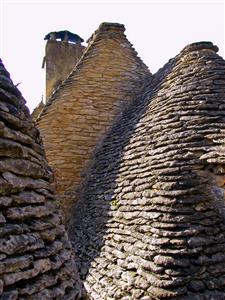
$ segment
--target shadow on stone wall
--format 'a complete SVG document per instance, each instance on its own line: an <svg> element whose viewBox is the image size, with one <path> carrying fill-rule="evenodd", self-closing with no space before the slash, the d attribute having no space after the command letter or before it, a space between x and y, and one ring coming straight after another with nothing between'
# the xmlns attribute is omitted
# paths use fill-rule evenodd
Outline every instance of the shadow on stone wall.
<svg viewBox="0 0 225 300"><path fill-rule="evenodd" d="M82 279L85 280L90 267L95 263L95 259L100 255L102 247L105 243L105 237L107 233L108 224L112 216L117 209L119 201L116 197L118 190L117 179L123 160L123 155L124 149L129 144L138 123L140 119L145 113L148 108L149 101L156 95L165 79L172 71L176 63L176 58L169 61L166 65L155 74L151 80L143 84L143 90L139 98L132 102L129 106L125 107L123 111L114 124L109 130L105 138L101 144L97 146L93 154L92 162L84 175L84 180L80 190L80 200L74 210L73 219L71 223L70 233L72 242L75 249L78 267ZM124 190L132 190L132 186L128 186L130 187ZM122 124L128 124L127 128ZM95 274L101 277L101 275Z"/></svg>
<svg viewBox="0 0 225 300"><path fill-rule="evenodd" d="M220 278L224 278L225 260L224 252L225 244L223 208L224 166L223 146L224 114L223 109L224 101L225 63L216 53L216 48L210 43L197 43L186 47L179 55L170 61L154 75L151 82L146 82L140 97L126 109L111 129L103 142L95 151L93 163L87 174L80 203L75 210L71 235L76 252L77 262L81 276L91 298L97 300L108 299L171 299L175 300L216 299L224 299L224 284Z"/></svg>

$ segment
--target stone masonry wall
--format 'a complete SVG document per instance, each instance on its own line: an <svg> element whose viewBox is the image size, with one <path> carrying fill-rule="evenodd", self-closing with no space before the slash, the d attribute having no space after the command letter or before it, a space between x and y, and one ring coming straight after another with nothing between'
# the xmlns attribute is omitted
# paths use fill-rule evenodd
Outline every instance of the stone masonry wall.
<svg viewBox="0 0 225 300"><path fill-rule="evenodd" d="M71 248L54 196L50 183L52 182L52 173L46 162L39 132L34 126L21 94L13 84L0 59L0 300L50 300L55 299L74 300L82 299L82 286L77 273Z"/></svg>
<svg viewBox="0 0 225 300"><path fill-rule="evenodd" d="M80 58L82 54L85 47L79 44L75 44L64 41L57 41L49 40L46 44L45 65L46 63L46 100L48 100L54 90L57 88L73 69Z"/></svg>
<svg viewBox="0 0 225 300"><path fill-rule="evenodd" d="M49 164L54 170L57 191L63 201L62 206L66 215L69 216L75 198L71 196L71 191L74 195L75 188L81 183L81 173L85 168L90 160L91 154L96 144L100 141L104 134L112 123L113 119L120 113L121 107L130 102L139 91L144 81L150 80L151 75L147 68L141 60L124 35L124 26L119 24L103 23L93 35L83 56L74 70L59 89L54 94L47 104L43 112L37 121L37 125L41 132Z"/></svg>

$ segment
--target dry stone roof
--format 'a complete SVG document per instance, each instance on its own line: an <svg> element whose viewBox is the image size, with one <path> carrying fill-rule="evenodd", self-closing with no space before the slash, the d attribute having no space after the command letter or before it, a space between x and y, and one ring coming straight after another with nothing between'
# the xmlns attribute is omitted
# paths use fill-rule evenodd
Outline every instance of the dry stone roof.
<svg viewBox="0 0 225 300"><path fill-rule="evenodd" d="M52 173L46 162L39 131L34 127L24 100L19 92L10 79L9 75L0 60L0 210L0 300L30 299L34 300L61 299L67 300L72 299L81 299L82 288L74 262L73 254L62 222L62 218L57 208L51 186L52 178Z"/></svg>
<svg viewBox="0 0 225 300"><path fill-rule="evenodd" d="M68 222L71 216L71 209L76 201L77 193L75 192L79 187L82 180L82 173L91 158L91 155L96 144L100 142L115 118L121 113L122 107L126 106L139 94L144 82L152 77L147 67L138 56L132 45L127 39L124 33L125 29L124 25L113 23L102 23L92 36L87 47L84 51L83 55L71 73L52 95L38 118L36 123L41 133L43 140L47 159L54 172L56 191Z"/></svg>
<svg viewBox="0 0 225 300"><path fill-rule="evenodd" d="M109 63L107 59L109 55L113 63L115 63L117 68L120 69L120 62L118 58L118 53L113 49L114 47L113 43L119 39L120 41L121 48L123 53L122 57L131 56L132 58L131 62L135 65L136 63L137 72L135 75L135 66L133 69L133 77L130 84L132 85L132 81L134 82L137 80L138 76L145 72L145 76L151 75L147 67L138 55L132 44L128 41L124 33L125 29L124 25L119 23L115 23L103 22L95 32L91 36L88 40L87 39L88 44L83 53L80 59L77 63L72 71L68 75L63 82L59 85L57 89L53 91L47 102L45 106L35 120L40 121L48 111L50 107L54 101L63 101L62 93L69 91L67 90L71 88L71 82L75 88L78 83L77 81L81 79L81 84L83 78L85 74L79 74L83 71L87 71L88 65L88 61L93 60L98 57L102 58L103 54L105 57L104 50L104 42L110 39L112 42L110 52L111 50L111 54L107 53L105 58L102 62L97 59L95 67L99 73L96 74L96 70L90 69L89 67L88 72L91 73L97 77L96 79L100 81L103 67L105 66L105 63ZM124 77L125 81L129 75L125 73L126 70L124 70ZM105 72L109 72L110 73L111 65L109 71L105 68ZM90 82L94 79L90 77ZM108 78L104 78L106 83ZM118 89L120 88L118 85ZM140 69L139 71L138 66Z"/></svg>
<svg viewBox="0 0 225 300"><path fill-rule="evenodd" d="M135 299L148 300L153 299L200 300L225 299L225 227L224 194L225 166L224 138L225 126L225 61L216 54L218 48L209 42L190 44L155 74L148 83L144 92L123 114L112 128L101 147L97 150L84 191L83 198L74 215L74 244L76 249L80 273L91 298L96 300L115 299L131 300Z"/></svg>

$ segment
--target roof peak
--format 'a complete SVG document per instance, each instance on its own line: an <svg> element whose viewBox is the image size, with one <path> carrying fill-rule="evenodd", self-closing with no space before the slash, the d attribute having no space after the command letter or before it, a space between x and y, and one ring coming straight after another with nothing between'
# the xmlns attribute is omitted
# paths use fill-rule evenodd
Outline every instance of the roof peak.
<svg viewBox="0 0 225 300"><path fill-rule="evenodd" d="M125 31L125 26L123 24L117 23L106 22L102 22L99 26L98 30L106 30L115 29L119 30L117 29L122 29L122 31Z"/></svg>
<svg viewBox="0 0 225 300"><path fill-rule="evenodd" d="M215 52L216 54L219 50L219 48L211 42L209 41L199 41L201 42L196 42L189 44L186 46L184 48L181 52L184 53L195 51L206 50L210 50Z"/></svg>
<svg viewBox="0 0 225 300"><path fill-rule="evenodd" d="M124 33L125 31L125 26L124 24L116 23L106 22L102 22L99 26L86 42L88 43L94 39L94 37L95 37L100 34L109 32L109 31L113 32L117 32Z"/></svg>

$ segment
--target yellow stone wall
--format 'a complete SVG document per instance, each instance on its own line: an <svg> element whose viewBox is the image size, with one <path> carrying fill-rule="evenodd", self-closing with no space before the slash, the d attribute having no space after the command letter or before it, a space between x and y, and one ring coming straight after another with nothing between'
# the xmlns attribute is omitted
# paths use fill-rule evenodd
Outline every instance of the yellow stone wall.
<svg viewBox="0 0 225 300"><path fill-rule="evenodd" d="M41 115L37 121L37 125L40 130L43 139L47 157L49 163L54 169L56 189L60 198L62 207L68 220L71 210L76 200L76 190L81 181L81 174L88 164L92 153L95 147L103 138L104 134L123 107L135 97L139 92L143 82L150 79L151 75L148 69L138 56L126 38L123 25L103 23L90 39L89 44L76 68L49 101Z"/></svg>
<svg viewBox="0 0 225 300"><path fill-rule="evenodd" d="M82 54L85 47L79 44L75 44L64 41L57 41L49 40L46 44L46 53L45 57L46 71L46 99L47 102L52 93L62 82L68 75L72 70L80 58Z"/></svg>

